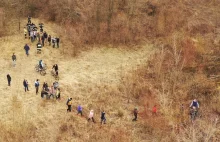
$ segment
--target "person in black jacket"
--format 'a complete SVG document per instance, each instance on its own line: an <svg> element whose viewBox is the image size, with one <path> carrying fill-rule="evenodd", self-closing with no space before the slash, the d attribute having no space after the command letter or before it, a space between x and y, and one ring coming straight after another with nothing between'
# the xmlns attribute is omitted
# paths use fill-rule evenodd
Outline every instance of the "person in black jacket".
<svg viewBox="0 0 220 142"><path fill-rule="evenodd" d="M44 35L41 36L42 46L44 46L45 39Z"/></svg>
<svg viewBox="0 0 220 142"><path fill-rule="evenodd" d="M56 64L54 65L53 65L52 69L54 69L57 76L58 76L58 65Z"/></svg>
<svg viewBox="0 0 220 142"><path fill-rule="evenodd" d="M51 46L51 36L49 34L48 39L49 46Z"/></svg>
<svg viewBox="0 0 220 142"><path fill-rule="evenodd" d="M59 38L56 38L57 46L57 48L59 48L59 44L60 40Z"/></svg>
<svg viewBox="0 0 220 142"><path fill-rule="evenodd" d="M27 80L24 79L23 84L25 91L25 92L30 90L28 88L28 84Z"/></svg>
<svg viewBox="0 0 220 142"><path fill-rule="evenodd" d="M13 52L12 59L13 63L13 67L15 67L16 63L16 56Z"/></svg>
<svg viewBox="0 0 220 142"><path fill-rule="evenodd" d="M29 53L30 47L26 44L24 47L24 48L26 52L27 57L29 55L28 51Z"/></svg>
<svg viewBox="0 0 220 142"><path fill-rule="evenodd" d="M55 48L56 38L54 37L50 38L52 39L52 47Z"/></svg>
<svg viewBox="0 0 220 142"><path fill-rule="evenodd" d="M102 111L101 114L101 125L104 121L104 124L106 124L105 111Z"/></svg>
<svg viewBox="0 0 220 142"><path fill-rule="evenodd" d="M138 111L136 107L133 112L135 119L134 117L133 121L137 121L137 119Z"/></svg>
<svg viewBox="0 0 220 142"><path fill-rule="evenodd" d="M10 86L11 78L9 74L7 74L7 76L8 86Z"/></svg>
<svg viewBox="0 0 220 142"><path fill-rule="evenodd" d="M28 24L31 24L31 18L32 17L28 16Z"/></svg>
<svg viewBox="0 0 220 142"><path fill-rule="evenodd" d="M43 34L45 43L47 42L48 34L47 35L46 30Z"/></svg>

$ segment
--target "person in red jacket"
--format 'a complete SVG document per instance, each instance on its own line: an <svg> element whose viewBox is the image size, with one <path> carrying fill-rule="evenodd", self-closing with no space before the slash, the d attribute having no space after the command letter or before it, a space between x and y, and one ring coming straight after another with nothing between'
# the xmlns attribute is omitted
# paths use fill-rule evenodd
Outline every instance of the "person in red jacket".
<svg viewBox="0 0 220 142"><path fill-rule="evenodd" d="M157 108L155 104L152 110L152 115L157 115Z"/></svg>

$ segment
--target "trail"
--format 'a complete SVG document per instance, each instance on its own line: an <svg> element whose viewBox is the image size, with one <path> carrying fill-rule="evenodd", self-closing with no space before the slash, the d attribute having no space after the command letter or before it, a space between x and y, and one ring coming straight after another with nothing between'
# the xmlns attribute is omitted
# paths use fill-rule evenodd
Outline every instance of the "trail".
<svg viewBox="0 0 220 142"><path fill-rule="evenodd" d="M126 74L142 65L146 64L149 57L153 52L151 45L145 46L132 50L128 50L121 48L94 47L92 50L81 52L80 55L74 58L69 57L68 59L61 54L62 50L68 47L62 46L62 41L66 39L61 39L60 49L54 49L50 46L46 45L43 49L42 54L36 54L36 43L31 43L28 39L24 39L23 33L19 33L12 36L0 38L1 51L0 54L0 76L1 80L0 84L1 96L0 111L1 123L9 127L15 126L23 128L21 124L33 123L37 128L37 133L33 140L42 141L46 139L48 141L55 141L59 132L60 123L69 120L69 115L66 115L66 108L65 104L67 97L72 97L74 101L73 105L83 104L82 105L85 111L91 108L98 108L97 104L103 100L103 99L108 100L108 104L100 105L108 111L113 111L113 108L121 104L122 98L119 96L113 100L111 96L105 96L105 92L100 92L99 87L105 85L108 87L117 87L120 83L121 77ZM50 69L54 63L59 65L61 96L61 101L45 100L41 99L40 94L36 95L35 93L34 82L36 79L40 79L41 87L44 81L50 85L54 82L54 78L49 73ZM48 65L47 76L42 76L33 69L41 58ZM87 130L88 128L86 120L74 115L76 114L74 109L73 119L82 125L81 131ZM46 22L44 30L53 36L57 34L53 31L55 25ZM22 81L28 79L30 92L24 92ZM30 56L27 57L23 48L26 43L30 45ZM11 87L7 87L7 81L6 76L9 72L12 78L12 83ZM14 52L17 57L16 67L12 67L12 62L11 57ZM108 120L116 120L115 116L109 116ZM33 19L34 23L38 23L39 19ZM124 104L120 106L129 107ZM85 134L83 137L87 137Z"/></svg>

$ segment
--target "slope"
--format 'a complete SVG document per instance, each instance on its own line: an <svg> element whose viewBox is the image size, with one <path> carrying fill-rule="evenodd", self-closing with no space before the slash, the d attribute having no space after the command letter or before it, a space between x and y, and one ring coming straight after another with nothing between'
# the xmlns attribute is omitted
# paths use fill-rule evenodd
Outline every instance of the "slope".
<svg viewBox="0 0 220 142"><path fill-rule="evenodd" d="M31 43L28 39L24 39L22 32L16 33L11 36L0 38L1 51L0 56L0 77L2 80L0 83L1 96L0 113L1 118L0 123L2 126L0 141L81 141L113 141L115 137L120 137L122 141L132 141L131 137L133 124L131 123L132 116L130 112L136 104L134 102L131 104L126 103L126 98L118 89L122 77L140 66L144 65L153 51L152 45L144 46L130 50L123 48L93 47L91 50L81 52L78 56L74 58L68 55L63 54L63 50L70 49L71 43L66 39L64 35L59 49L46 45L43 49L42 54L36 54L36 43ZM56 63L59 65L61 96L61 101L41 99L40 95L35 95L34 81L40 78L41 87L44 81L50 85L54 82L54 78L49 74L51 66ZM80 103L84 109L84 115L87 116L89 109L95 109L95 119L99 122L99 113L103 108L107 113L108 124L101 128L99 124L91 124L87 123L86 119L75 115L75 108ZM33 69L41 58L47 64L49 68L46 76L42 76ZM51 23L45 23L45 30L53 36L60 35L53 31L59 26ZM65 104L67 97L73 97L73 113L67 114ZM24 92L22 81L28 79L30 92ZM17 62L16 67L12 67L11 54L15 53L17 57ZM31 48L29 57L26 56L23 47L27 43ZM8 88L6 76L9 72L12 78L12 85ZM118 117L117 112L123 109L124 117ZM119 131L125 135L115 136ZM39 23L39 19L33 19L34 23ZM26 21L22 21L23 26Z"/></svg>

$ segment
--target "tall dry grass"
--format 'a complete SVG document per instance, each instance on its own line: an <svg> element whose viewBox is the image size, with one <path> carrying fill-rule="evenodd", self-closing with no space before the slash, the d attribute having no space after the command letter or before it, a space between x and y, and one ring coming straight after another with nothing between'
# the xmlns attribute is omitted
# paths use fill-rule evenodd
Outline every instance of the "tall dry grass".
<svg viewBox="0 0 220 142"><path fill-rule="evenodd" d="M61 34L66 34L74 45L82 47L83 45L90 44L124 44L128 45L138 43L144 40L154 39L159 37L164 38L170 36L177 31L185 32L191 36L204 35L202 34L208 35L208 33L213 32L218 33L218 28L220 24L218 20L220 15L220 11L218 9L219 4L217 0L213 1L184 0L178 1L173 0L155 1L154 2L142 0L137 1L133 0L112 0L102 1L100 0L96 1L92 0L78 1L66 1L38 0L16 1L11 0L7 1L3 1L2 4L6 9L6 17L18 17L26 17L29 15L50 21L59 23L62 27Z"/></svg>

